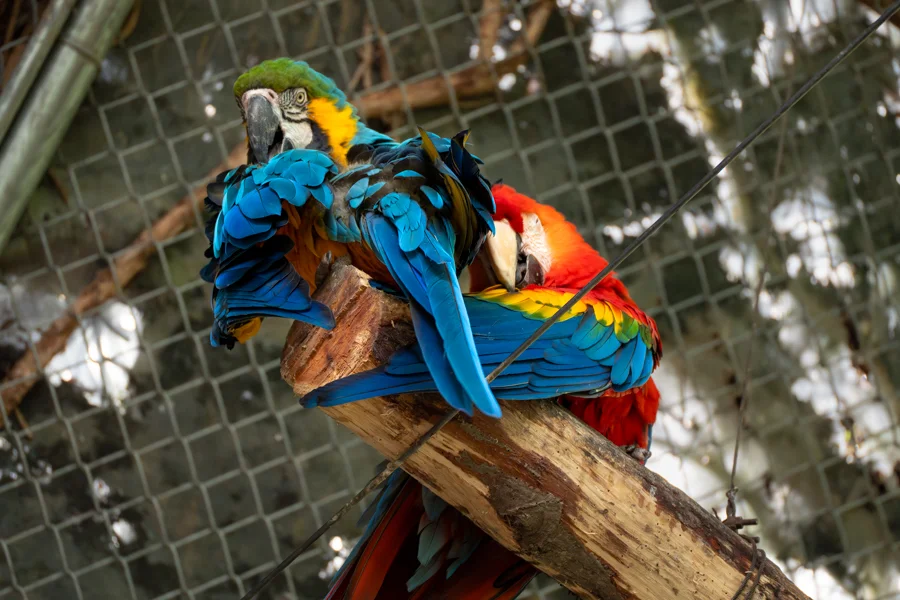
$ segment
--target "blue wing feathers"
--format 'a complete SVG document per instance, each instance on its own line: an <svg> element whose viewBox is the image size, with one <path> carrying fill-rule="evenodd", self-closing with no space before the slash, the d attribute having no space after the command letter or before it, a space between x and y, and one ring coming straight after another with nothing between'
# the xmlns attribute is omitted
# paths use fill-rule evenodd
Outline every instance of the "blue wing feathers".
<svg viewBox="0 0 900 600"><path fill-rule="evenodd" d="M292 246L288 239L275 233L289 221L281 202L300 207L312 196L327 209L333 204L334 194L327 177L338 174L339 167L328 155L317 151L299 149L279 154L266 164L241 167L219 177L215 186L210 188L210 203L217 208L207 234L211 239L210 263L203 268L201 276L215 284L212 301L215 320L210 336L212 344L232 346L235 342L232 331L252 319L266 316L296 319L327 328L334 327L334 318L329 308L310 299L309 284L299 276L284 256ZM332 229L343 232L345 237L353 237L353 226L331 222Z"/></svg>
<svg viewBox="0 0 900 600"><path fill-rule="evenodd" d="M643 385L650 376L654 362L652 353L638 334L623 345L617 338L612 325L606 326L595 321L593 311L588 311L582 319L573 318L557 323L528 349L490 385L497 398L508 400L530 400L555 397L564 394L597 393L609 388L620 391ZM314 391L302 400L306 404L329 405L398 392L429 391L440 389L429 376L429 371L424 364L423 347L421 339L420 344L399 352L386 366L340 380ZM471 296L464 299L471 318L474 339L483 374L487 374L502 362L541 322L518 311ZM494 335L498 329L502 332L501 338Z"/></svg>
<svg viewBox="0 0 900 600"><path fill-rule="evenodd" d="M385 184L385 182L378 182L373 184L368 187L365 193L365 198L369 198L375 195Z"/></svg>
<svg viewBox="0 0 900 600"><path fill-rule="evenodd" d="M326 209L330 209L333 203L334 198L334 194L332 190L329 186L319 186L317 187L310 188L311 195L317 199Z"/></svg>
<svg viewBox="0 0 900 600"><path fill-rule="evenodd" d="M423 352L424 362L435 377L439 390L451 405L471 414L473 404L483 412L499 416L499 408L483 377L453 265L453 258L444 250L435 246L434 236L423 235L419 246L409 251L404 250L400 232L389 220L391 215L416 203L402 194L389 194L381 201L388 200L385 215L367 214L364 218L363 234L410 301L414 327ZM429 338L433 343L425 343L424 337Z"/></svg>
<svg viewBox="0 0 900 600"><path fill-rule="evenodd" d="M242 169L240 180L235 170L225 177L226 186L221 209L214 230L213 248L215 257L220 257L226 245L231 244L243 250L270 238L288 221L280 202L285 201L295 206L303 206L311 195L327 209L331 208L334 196L333 191L326 179L329 174L336 174L339 168L329 156L321 152L306 150L292 150L276 156L265 166L250 166Z"/></svg>
<svg viewBox="0 0 900 600"><path fill-rule="evenodd" d="M613 327L605 327L596 340L591 340L590 344L575 345L584 351L589 358L598 361L602 361L603 359L613 355L621 346L621 344L615 334Z"/></svg>
<svg viewBox="0 0 900 600"><path fill-rule="evenodd" d="M424 353L423 360L426 365L431 376L426 382L430 386L426 388L419 387L414 391L420 391L424 389L434 389L440 392L447 402L455 408L471 415L473 411L473 402L456 376L445 352L439 350L443 345L433 319L417 303L411 302L410 307L413 325L419 342L422 346L433 350Z"/></svg>
<svg viewBox="0 0 900 600"><path fill-rule="evenodd" d="M394 177L399 178L424 178L424 175L414 170L408 169L395 174L394 173Z"/></svg>
<svg viewBox="0 0 900 600"><path fill-rule="evenodd" d="M217 285L213 293L213 306L215 321L210 336L213 345L233 345L236 340L230 332L237 326L252 318L268 316L295 319L328 329L334 327L334 317L329 307L310 299L308 284L298 276L292 267L282 255L276 261L269 257L260 260L258 265L251 266L242 277L233 278L220 276L216 278L217 283L227 283L226 287L221 288Z"/></svg>
<svg viewBox="0 0 900 600"><path fill-rule="evenodd" d="M648 348L641 338L638 335L633 341L635 348L633 356L629 362L629 368L630 380L633 381L639 378L643 369L646 357L649 352Z"/></svg>
<svg viewBox="0 0 900 600"><path fill-rule="evenodd" d="M628 381L628 376L631 370L631 362L634 356L637 343L637 337L628 343L622 346L617 352L616 360L612 366L611 375L611 380L614 385L620 386Z"/></svg>
<svg viewBox="0 0 900 600"><path fill-rule="evenodd" d="M365 193L369 185L369 177L363 177L354 183L348 190L346 194L349 206L354 209L358 208L365 198Z"/></svg>
<svg viewBox="0 0 900 600"><path fill-rule="evenodd" d="M425 195L434 208L438 209L442 208L444 204L444 200L440 193L432 187L425 185L423 185L420 189Z"/></svg>

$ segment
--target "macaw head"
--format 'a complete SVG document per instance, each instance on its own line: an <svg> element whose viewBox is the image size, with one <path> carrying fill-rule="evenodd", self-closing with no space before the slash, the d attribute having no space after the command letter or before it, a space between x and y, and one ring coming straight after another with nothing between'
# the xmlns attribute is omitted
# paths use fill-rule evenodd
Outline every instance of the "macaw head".
<svg viewBox="0 0 900 600"><path fill-rule="evenodd" d="M321 74L304 62L285 58L263 61L241 75L234 84L234 94L243 116L248 136L249 150L248 163L265 163L278 153L292 149L308 148L326 152L339 164L344 165L349 148L360 127L358 115L343 93L331 79Z"/></svg>
<svg viewBox="0 0 900 600"><path fill-rule="evenodd" d="M521 288L533 284L551 287L576 288L581 287L608 264L583 238L572 223L568 222L560 212L529 197L518 193L510 186L499 184L492 188L497 210L494 214L495 234L489 235L485 243L487 260L497 282L509 289Z"/></svg>
<svg viewBox="0 0 900 600"><path fill-rule="evenodd" d="M499 184L492 187L496 208L494 215L495 235L489 234L479 255L481 268L469 274L468 291L480 291L492 285L501 284L509 290L520 289L533 285L574 290L582 288L609 264L578 232L576 227L554 208L540 203L506 185ZM651 328L657 360L663 350L655 322L638 309L625 286L612 272L594 289L604 293L607 300L618 299L620 306L630 307L629 313Z"/></svg>

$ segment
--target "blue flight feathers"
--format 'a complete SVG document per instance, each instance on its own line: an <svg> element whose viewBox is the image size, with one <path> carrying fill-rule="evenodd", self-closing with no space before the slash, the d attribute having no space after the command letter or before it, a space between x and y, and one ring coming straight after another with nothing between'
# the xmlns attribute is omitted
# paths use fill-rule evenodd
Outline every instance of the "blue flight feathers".
<svg viewBox="0 0 900 600"><path fill-rule="evenodd" d="M208 206L213 212L206 233L211 242L210 261L201 271L201 277L214 284L212 299L214 322L210 335L211 345L232 347L237 340L234 336L235 329L258 317L278 317L298 320L329 329L334 326L334 316L328 307L311 299L309 284L298 275L285 256L294 244L286 237L275 233L289 221L281 202L303 206L311 195L324 206L330 206L333 193L325 177L338 172L338 166L331 158L321 152L306 150L292 150L278 155L265 165L244 166L222 175L208 187Z"/></svg>
<svg viewBox="0 0 900 600"><path fill-rule="evenodd" d="M639 334L635 335L624 344L615 336L612 325L606 326L596 320L593 310L588 310L581 319L572 318L556 323L490 385L497 398L511 400L528 400L550 398L565 394L596 394L610 388L621 391L644 385L653 371L653 355ZM307 406L331 406L381 395L440 390L432 374L435 370L423 368L428 361L423 339L416 344L400 351L384 366L339 380L311 392L300 401ZM483 373L487 374L495 368L540 325L541 321L499 302L483 300L474 294L465 297L465 309L469 315L475 344Z"/></svg>
<svg viewBox="0 0 900 600"><path fill-rule="evenodd" d="M242 253L233 254L229 260L211 269L204 269L205 279L212 278L214 283L212 302L215 319L210 335L211 345L216 346L225 345L232 348L236 340L232 333L234 329L254 318L268 316L295 319L328 329L334 327L334 316L328 307L310 298L309 285L296 272L284 256L292 246L292 242L284 236L276 236L259 247L255 247Z"/></svg>
<svg viewBox="0 0 900 600"><path fill-rule="evenodd" d="M452 406L469 414L473 414L473 406L491 416L500 416L500 409L483 376L474 346L472 335L455 272L452 256L445 250L436 245L436 238L425 233L420 246L410 251L401 250L400 231L384 216L373 213L364 216L363 237L377 254L410 302L414 328L418 339L425 350L423 358L436 383L437 388ZM403 205L404 201L398 198L394 201Z"/></svg>

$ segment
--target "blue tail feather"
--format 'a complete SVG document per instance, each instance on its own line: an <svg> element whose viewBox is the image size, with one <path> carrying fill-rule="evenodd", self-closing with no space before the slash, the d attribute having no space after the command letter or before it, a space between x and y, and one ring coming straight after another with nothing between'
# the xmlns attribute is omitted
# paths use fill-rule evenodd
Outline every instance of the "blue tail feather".
<svg viewBox="0 0 900 600"><path fill-rule="evenodd" d="M414 327L423 353L424 362L436 379L438 389L451 405L471 415L473 405L486 414L500 417L500 408L484 379L455 272L453 259L448 252L434 245L435 238L426 232L420 247L409 252L401 250L398 229L383 216L370 212L363 220L364 235L410 301ZM395 202L404 203L403 198L397 198ZM435 258L444 259L436 263Z"/></svg>

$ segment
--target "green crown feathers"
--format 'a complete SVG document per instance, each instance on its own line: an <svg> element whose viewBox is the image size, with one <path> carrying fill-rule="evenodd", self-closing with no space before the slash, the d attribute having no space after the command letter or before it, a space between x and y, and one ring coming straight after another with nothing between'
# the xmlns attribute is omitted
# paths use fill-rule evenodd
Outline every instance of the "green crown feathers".
<svg viewBox="0 0 900 600"><path fill-rule="evenodd" d="M332 79L318 72L305 62L286 58L280 58L265 61L253 67L238 77L233 88L234 93L237 98L241 98L246 91L258 88L268 88L280 94L287 89L295 87L305 87L312 98L327 98L333 100L341 110L348 102L345 94L335 83Z"/></svg>

